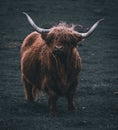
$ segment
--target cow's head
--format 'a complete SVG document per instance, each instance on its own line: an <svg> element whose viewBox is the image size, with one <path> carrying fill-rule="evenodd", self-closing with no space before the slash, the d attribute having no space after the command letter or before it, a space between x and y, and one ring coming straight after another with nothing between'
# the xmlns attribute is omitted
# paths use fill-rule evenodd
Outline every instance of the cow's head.
<svg viewBox="0 0 118 130"><path fill-rule="evenodd" d="M64 23L62 23L60 24L59 25L52 28L50 30L47 34L47 36L43 39L45 39L47 44L52 51L55 55L67 54L75 47L76 47L80 40L81 42L82 38L81 35L79 35L76 31L75 32L73 27L70 27Z"/></svg>
<svg viewBox="0 0 118 130"><path fill-rule="evenodd" d="M49 29L44 29L37 26L28 14L24 12L24 13L26 16L29 22L34 29L42 35L42 37L46 42L50 49L54 54L58 55L70 52L71 49L72 51L72 48L76 47L80 41L90 36L94 31L98 25L103 19L98 20L89 30L88 32L84 33L80 33L74 30L74 27L69 27L68 25L64 24L60 24L57 26L53 27Z"/></svg>

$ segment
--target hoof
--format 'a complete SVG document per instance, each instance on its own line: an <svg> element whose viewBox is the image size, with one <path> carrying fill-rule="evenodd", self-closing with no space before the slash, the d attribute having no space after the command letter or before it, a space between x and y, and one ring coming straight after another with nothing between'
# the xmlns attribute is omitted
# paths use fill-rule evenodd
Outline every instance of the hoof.
<svg viewBox="0 0 118 130"><path fill-rule="evenodd" d="M76 109L76 107L74 106L69 106L68 109L68 111L75 111Z"/></svg>

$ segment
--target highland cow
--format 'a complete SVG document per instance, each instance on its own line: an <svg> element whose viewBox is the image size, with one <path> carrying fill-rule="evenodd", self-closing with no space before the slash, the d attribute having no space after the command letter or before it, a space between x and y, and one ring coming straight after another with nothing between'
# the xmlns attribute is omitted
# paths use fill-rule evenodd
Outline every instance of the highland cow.
<svg viewBox="0 0 118 130"><path fill-rule="evenodd" d="M36 95L42 91L43 90L47 93L48 97L48 101L49 109L52 114L55 114L57 111L56 103L59 96L64 96L67 98L68 104L68 108L69 110L73 110L75 109L73 101L73 99L77 85L78 85L79 73L81 69L81 60L77 47L81 41L91 35L99 23L102 19L98 21L92 26L88 32L84 33L80 33L74 30L74 28L69 26L65 24L60 24L57 26L55 26L50 29L45 29L38 27L27 13L24 13L26 16L29 22L33 27L36 31L37 32L33 32L27 36L23 42L21 49L21 69L22 77L24 84L25 96L26 100L31 101L31 102L35 100Z"/></svg>

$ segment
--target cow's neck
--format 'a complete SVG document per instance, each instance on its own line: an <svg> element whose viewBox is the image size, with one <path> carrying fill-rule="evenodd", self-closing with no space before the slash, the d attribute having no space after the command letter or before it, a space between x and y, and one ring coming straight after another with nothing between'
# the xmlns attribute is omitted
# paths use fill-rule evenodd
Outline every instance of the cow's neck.
<svg viewBox="0 0 118 130"><path fill-rule="evenodd" d="M72 53L68 53L70 54L65 54L58 56L53 54L54 59L56 63L57 69L62 68L66 71L67 70L71 67L71 62L70 64L71 61Z"/></svg>

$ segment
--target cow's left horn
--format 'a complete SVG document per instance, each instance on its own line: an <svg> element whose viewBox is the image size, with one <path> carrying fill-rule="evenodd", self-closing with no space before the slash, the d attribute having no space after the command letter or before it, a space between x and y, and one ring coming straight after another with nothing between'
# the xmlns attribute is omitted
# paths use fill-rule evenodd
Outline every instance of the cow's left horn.
<svg viewBox="0 0 118 130"><path fill-rule="evenodd" d="M100 22L104 20L105 19L101 19L99 20L90 28L88 32L84 33L77 33L82 36L83 39L89 37L94 31Z"/></svg>
<svg viewBox="0 0 118 130"><path fill-rule="evenodd" d="M49 29L44 29L37 26L32 19L27 13L23 12L23 14L25 14L28 20L31 25L37 32L42 33L47 33L51 30Z"/></svg>

